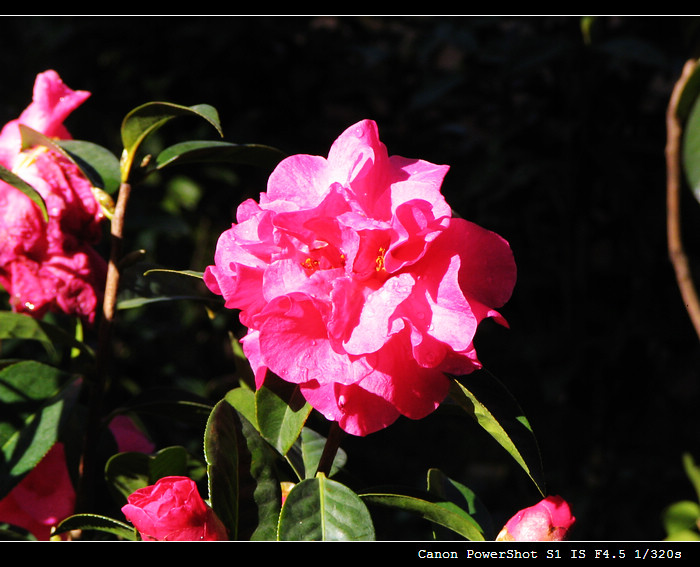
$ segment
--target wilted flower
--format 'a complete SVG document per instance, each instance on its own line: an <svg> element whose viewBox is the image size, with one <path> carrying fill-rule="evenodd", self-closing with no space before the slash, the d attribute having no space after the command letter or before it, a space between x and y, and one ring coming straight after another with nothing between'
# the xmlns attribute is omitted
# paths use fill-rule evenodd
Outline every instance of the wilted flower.
<svg viewBox="0 0 700 567"><path fill-rule="evenodd" d="M201 497L194 481L186 477L171 476L162 478L153 485L137 490L128 497L128 504L123 507L122 511L126 517L136 528L143 540L158 541L221 541L227 539L227 532L223 524Z"/></svg>
<svg viewBox="0 0 700 567"><path fill-rule="evenodd" d="M559 496L549 496L533 506L520 511L508 521L497 537L497 541L561 541L567 538L568 533L576 521L572 514L568 503Z"/></svg>
<svg viewBox="0 0 700 567"><path fill-rule="evenodd" d="M240 310L240 320L249 330L241 342L260 386L268 369L286 381L297 384L308 403L351 434L365 435L391 425L401 414L419 420L435 410L448 393L449 381L444 373L467 374L480 367L472 341L479 324L487 316L505 324L496 309L510 298L517 273L509 244L498 235L453 215L440 190L448 167L387 154L374 122L366 119L348 128L333 144L327 158L298 154L284 159L272 173L258 203L249 198L238 207L236 223L219 237L214 264L206 269L203 279L212 291L224 297L226 307Z"/></svg>
<svg viewBox="0 0 700 567"><path fill-rule="evenodd" d="M5 125L0 133L0 164L32 186L44 198L48 211L48 223L43 219L39 207L25 194L10 184L0 181L0 239L3 243L0 252L0 283L9 294L13 310L39 317L49 311L64 312L92 322L102 293L106 271L106 263L92 247L101 237L102 210L93 194L92 185L75 165L63 156L42 147L22 150L19 124L24 125L50 138L71 139L63 123L67 116L89 96L88 92L70 90L55 72L50 70L38 75L34 86L33 101L18 118Z"/></svg>

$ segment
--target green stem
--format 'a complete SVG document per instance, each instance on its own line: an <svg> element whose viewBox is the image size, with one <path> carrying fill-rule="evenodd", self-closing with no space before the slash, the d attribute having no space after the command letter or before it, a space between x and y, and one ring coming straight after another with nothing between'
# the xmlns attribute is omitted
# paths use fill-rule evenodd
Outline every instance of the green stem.
<svg viewBox="0 0 700 567"><path fill-rule="evenodd" d="M80 481L77 498L76 512L89 511L96 474L96 449L101 430L102 406L108 382L108 368L111 355L111 339L116 310L117 297L120 276L119 265L122 256L124 219L126 208L131 191L131 185L123 182L120 187L117 201L111 223L111 249L106 278L102 317L99 324L97 356L93 379L88 384L89 390L88 411L80 471Z"/></svg>

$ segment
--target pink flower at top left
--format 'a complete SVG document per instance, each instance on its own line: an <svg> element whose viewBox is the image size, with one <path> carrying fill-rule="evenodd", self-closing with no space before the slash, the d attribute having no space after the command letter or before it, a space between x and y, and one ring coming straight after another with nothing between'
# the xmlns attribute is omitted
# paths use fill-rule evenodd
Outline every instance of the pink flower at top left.
<svg viewBox="0 0 700 567"><path fill-rule="evenodd" d="M101 302L106 274L106 262L93 247L101 237L101 223L104 219L102 210L94 195L91 183L72 162L59 154L42 147L31 148L23 151L19 125L24 125L52 139L72 139L63 123L68 116L90 96L90 92L73 90L66 86L55 71L49 70L36 76L32 102L18 118L7 123L0 133L0 164L21 178L38 192L46 203L49 219L45 221L38 206L20 190L0 180L0 284L9 295L10 305L14 311L41 317L50 311L76 316L89 323L94 322L97 308Z"/></svg>

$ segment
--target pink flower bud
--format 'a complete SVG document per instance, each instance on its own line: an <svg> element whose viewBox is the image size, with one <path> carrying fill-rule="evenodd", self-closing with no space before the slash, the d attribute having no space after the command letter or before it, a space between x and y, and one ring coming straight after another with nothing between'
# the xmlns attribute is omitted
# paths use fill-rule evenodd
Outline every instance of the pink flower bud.
<svg viewBox="0 0 700 567"><path fill-rule="evenodd" d="M559 496L549 496L532 507L521 510L508 521L497 537L496 541L561 541L567 538L569 532L575 522L575 518L571 513L568 503Z"/></svg>
<svg viewBox="0 0 700 567"><path fill-rule="evenodd" d="M153 485L137 490L128 497L128 504L121 508L126 517L137 529L143 540L152 541L222 541L228 539L226 528L210 507L202 499L193 480L186 477L173 476L161 478Z"/></svg>

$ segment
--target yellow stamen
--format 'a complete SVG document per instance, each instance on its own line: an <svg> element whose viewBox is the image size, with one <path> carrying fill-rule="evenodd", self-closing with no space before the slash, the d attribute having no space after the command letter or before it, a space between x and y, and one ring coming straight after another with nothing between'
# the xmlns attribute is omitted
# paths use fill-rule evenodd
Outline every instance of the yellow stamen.
<svg viewBox="0 0 700 567"><path fill-rule="evenodd" d="M375 261L376 267L375 265L375 269L378 273L384 269L384 260L385 248L381 247L380 247L378 251L378 255Z"/></svg>

